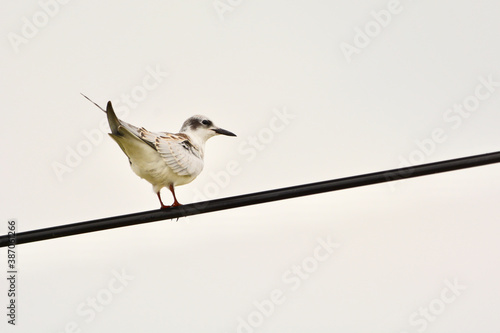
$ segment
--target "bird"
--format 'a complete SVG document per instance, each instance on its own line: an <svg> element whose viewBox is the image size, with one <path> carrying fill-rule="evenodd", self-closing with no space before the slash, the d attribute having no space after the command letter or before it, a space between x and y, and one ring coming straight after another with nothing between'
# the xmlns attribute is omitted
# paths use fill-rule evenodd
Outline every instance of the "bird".
<svg viewBox="0 0 500 333"><path fill-rule="evenodd" d="M111 132L109 135L118 145L128 158L130 166L135 174L152 184L153 190L157 195L162 209L180 206L175 194L175 187L192 182L201 172L204 166L204 150L206 141L215 135L236 136L236 134L216 126L207 116L195 115L186 120L178 133L160 132L151 132L142 127L137 127L118 119L112 105L111 101L108 102L105 110L89 98L83 94L81 95L106 113ZM161 198L160 191L165 186L172 192L174 203L169 206L164 204Z"/></svg>

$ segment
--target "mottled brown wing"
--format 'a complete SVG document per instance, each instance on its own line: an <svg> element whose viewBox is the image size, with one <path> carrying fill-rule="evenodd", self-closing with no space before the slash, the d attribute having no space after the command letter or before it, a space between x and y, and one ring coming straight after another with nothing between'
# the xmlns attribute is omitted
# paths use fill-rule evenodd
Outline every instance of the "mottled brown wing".
<svg viewBox="0 0 500 333"><path fill-rule="evenodd" d="M203 170L203 161L198 150L190 141L188 136L184 134L176 134L162 133L162 135L156 137L155 142L155 147L172 171L181 176L196 176Z"/></svg>

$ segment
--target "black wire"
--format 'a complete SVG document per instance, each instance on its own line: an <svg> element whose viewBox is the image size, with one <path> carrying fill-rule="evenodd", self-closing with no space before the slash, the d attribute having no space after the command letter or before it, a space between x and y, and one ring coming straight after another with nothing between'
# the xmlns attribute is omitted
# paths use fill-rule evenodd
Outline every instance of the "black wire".
<svg viewBox="0 0 500 333"><path fill-rule="evenodd" d="M97 231L145 223L194 215L228 209L298 197L326 192L339 190L398 180L491 164L500 162L500 152L491 153L426 164L410 167L378 172L338 179L266 191L184 205L166 209L161 209L76 223L17 233L16 238L16 244L20 244L68 236ZM9 236L0 236L0 248L9 245Z"/></svg>

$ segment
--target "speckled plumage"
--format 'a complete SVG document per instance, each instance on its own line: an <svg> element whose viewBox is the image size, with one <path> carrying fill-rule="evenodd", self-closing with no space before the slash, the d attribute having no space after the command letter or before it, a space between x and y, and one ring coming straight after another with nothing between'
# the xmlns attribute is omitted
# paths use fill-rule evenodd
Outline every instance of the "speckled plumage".
<svg viewBox="0 0 500 333"><path fill-rule="evenodd" d="M190 183L201 173L204 163L204 147L207 140L212 137L219 134L231 136L237 136L226 130L216 127L211 120L204 116L198 115L191 117L184 122L179 133L157 132L151 132L143 128L139 128L118 119L113 109L111 102L108 102L106 110L100 109L106 112L111 131L110 135L129 159L132 170L140 177L150 182L161 203L161 208L168 208L161 202L160 191L164 186L170 189L174 197L173 207L179 205L175 195L174 187ZM81 94L99 107L87 97Z"/></svg>

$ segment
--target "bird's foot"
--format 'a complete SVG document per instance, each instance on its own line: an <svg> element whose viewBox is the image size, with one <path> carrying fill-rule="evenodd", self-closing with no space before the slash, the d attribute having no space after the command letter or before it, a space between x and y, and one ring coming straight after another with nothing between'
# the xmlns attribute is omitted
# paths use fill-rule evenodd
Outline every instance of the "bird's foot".
<svg viewBox="0 0 500 333"><path fill-rule="evenodd" d="M161 209L166 209L179 206L183 205L176 201L171 205L170 206L161 204Z"/></svg>

